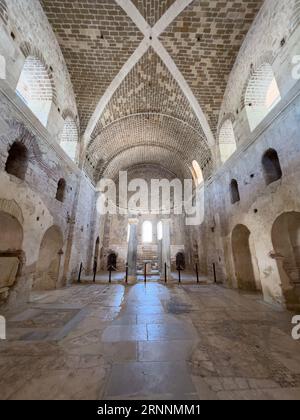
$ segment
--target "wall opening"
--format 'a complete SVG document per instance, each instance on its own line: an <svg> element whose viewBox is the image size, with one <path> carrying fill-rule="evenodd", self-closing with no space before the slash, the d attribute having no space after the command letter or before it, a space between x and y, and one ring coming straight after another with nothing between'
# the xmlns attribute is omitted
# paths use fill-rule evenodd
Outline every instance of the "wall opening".
<svg viewBox="0 0 300 420"><path fill-rule="evenodd" d="M280 163L277 152L273 149L270 149L265 152L262 159L262 162L266 184L268 185L282 178L282 171Z"/></svg>
<svg viewBox="0 0 300 420"><path fill-rule="evenodd" d="M219 137L219 144L221 163L225 163L236 150L237 149L235 136L232 123L230 119L229 119L225 121L220 130Z"/></svg>
<svg viewBox="0 0 300 420"><path fill-rule="evenodd" d="M143 243L152 243L153 241L153 229L152 224L150 221L146 221L143 223L142 230L142 237Z"/></svg>
<svg viewBox="0 0 300 420"><path fill-rule="evenodd" d="M60 229L56 226L52 226L45 233L40 246L39 257L37 264L35 278L34 276L33 290L51 290L56 288L58 284L60 267L62 253L63 243L63 236Z"/></svg>
<svg viewBox="0 0 300 420"><path fill-rule="evenodd" d="M179 252L178 254L177 252L176 259L176 269L185 270L186 265L185 260L185 256L183 252Z"/></svg>
<svg viewBox="0 0 300 420"><path fill-rule="evenodd" d="M240 197L239 188L237 180L233 179L231 182L230 188L231 196L231 203L234 204L240 201Z"/></svg>
<svg viewBox="0 0 300 420"><path fill-rule="evenodd" d="M271 64L265 63L256 71L254 73L250 79L246 90L245 99L245 105L251 132L255 129L281 100L281 96L279 90Z"/></svg>
<svg viewBox="0 0 300 420"><path fill-rule="evenodd" d="M74 162L78 162L78 151L79 141L78 130L77 126L75 122L71 117L67 117L65 120L64 127L60 137L60 144L62 148L66 153Z"/></svg>
<svg viewBox="0 0 300 420"><path fill-rule="evenodd" d="M17 177L22 180L25 180L26 173L28 165L28 151L26 147L20 142L16 141L12 145L8 152L8 156L5 167L6 172Z"/></svg>
<svg viewBox="0 0 300 420"><path fill-rule="evenodd" d="M246 226L242 225L237 225L234 229L232 235L232 247L237 283L239 289L252 291L257 290L256 282L254 272L251 253L250 246L250 232Z"/></svg>
<svg viewBox="0 0 300 420"><path fill-rule="evenodd" d="M110 270L116 270L117 268L117 254L113 252L110 252L107 259L107 269Z"/></svg>
<svg viewBox="0 0 300 420"><path fill-rule="evenodd" d="M162 221L159 221L157 225L157 237L158 241L162 240L163 236L163 228Z"/></svg>
<svg viewBox="0 0 300 420"><path fill-rule="evenodd" d="M62 177L58 182L57 186L56 199L57 200L63 203L65 199L66 187L66 182Z"/></svg>
<svg viewBox="0 0 300 420"><path fill-rule="evenodd" d="M25 61L20 77L16 90L18 95L45 127L47 126L48 119L52 103L53 95L51 82L45 65L37 58L33 56L29 56Z"/></svg>
<svg viewBox="0 0 300 420"><path fill-rule="evenodd" d="M277 218L272 227L272 240L276 257L277 264L280 276L283 295L288 309L293 310L300 310L300 212L290 212L283 214Z"/></svg>
<svg viewBox="0 0 300 420"><path fill-rule="evenodd" d="M21 262L20 258L22 254L23 232L22 226L16 218L6 212L0 211L0 284L0 302L7 298L9 293L9 289L15 284L21 267Z"/></svg>

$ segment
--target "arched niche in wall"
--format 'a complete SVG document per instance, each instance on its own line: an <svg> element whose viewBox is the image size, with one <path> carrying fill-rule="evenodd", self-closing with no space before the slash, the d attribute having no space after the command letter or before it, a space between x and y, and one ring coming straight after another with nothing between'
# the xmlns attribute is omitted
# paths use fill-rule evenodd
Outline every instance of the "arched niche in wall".
<svg viewBox="0 0 300 420"><path fill-rule="evenodd" d="M222 125L219 134L219 146L221 162L225 163L236 150L237 146L232 123L230 119L227 119Z"/></svg>
<svg viewBox="0 0 300 420"><path fill-rule="evenodd" d="M17 85L16 92L18 95L45 127L47 126L48 119L53 99L53 91L49 73L45 65L38 57L30 55L26 59Z"/></svg>
<svg viewBox="0 0 300 420"><path fill-rule="evenodd" d="M254 71L249 80L245 95L245 105L251 132L258 126L279 102L281 100L281 96L273 70L270 64L264 63L255 71Z"/></svg>
<svg viewBox="0 0 300 420"><path fill-rule="evenodd" d="M23 228L19 221L12 215L4 211L0 210L0 302L7 298L10 288L15 284L20 268L22 251L23 235Z"/></svg>
<svg viewBox="0 0 300 420"><path fill-rule="evenodd" d="M59 275L62 252L63 244L63 236L60 228L56 226L52 226L45 233L41 243L39 253L39 257L36 268L36 273L34 278L33 290L51 290L56 288L59 279Z"/></svg>
<svg viewBox="0 0 300 420"><path fill-rule="evenodd" d="M272 240L275 253L275 257L277 264L281 281L282 292L288 309L293 310L300 310L300 212L287 212L289 213L284 213L277 218L272 227Z"/></svg>
<svg viewBox="0 0 300 420"><path fill-rule="evenodd" d="M60 136L60 144L62 148L66 153L74 162L78 162L79 146L79 141L78 128L76 123L72 117L68 116L65 119L64 126L63 130Z"/></svg>
<svg viewBox="0 0 300 420"><path fill-rule="evenodd" d="M58 182L57 186L56 199L56 200L61 202L63 203L65 199L66 189L66 182L62 177Z"/></svg>
<svg viewBox="0 0 300 420"><path fill-rule="evenodd" d="M110 270L116 270L117 268L117 254L114 252L109 252L107 259L107 269Z"/></svg>
<svg viewBox="0 0 300 420"><path fill-rule="evenodd" d="M262 158L262 162L265 180L267 185L268 185L282 178L282 171L278 155L275 149L268 149L264 154Z"/></svg>
<svg viewBox="0 0 300 420"><path fill-rule="evenodd" d="M28 151L26 147L22 142L17 141L13 143L8 152L8 155L5 167L6 172L22 180L25 180L26 173L28 165L29 156Z"/></svg>
<svg viewBox="0 0 300 420"><path fill-rule="evenodd" d="M231 182L230 186L231 202L233 204L234 204L240 201L240 197L239 188L237 180L233 179Z"/></svg>

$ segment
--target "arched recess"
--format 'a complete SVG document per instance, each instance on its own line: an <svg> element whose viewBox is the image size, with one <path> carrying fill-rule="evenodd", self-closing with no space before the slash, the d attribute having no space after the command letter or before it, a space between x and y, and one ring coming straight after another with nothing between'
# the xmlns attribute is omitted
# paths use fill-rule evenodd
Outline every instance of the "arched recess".
<svg viewBox="0 0 300 420"><path fill-rule="evenodd" d="M244 225L237 225L234 229L232 233L232 249L235 269L235 273L237 281L238 288L242 290L254 291L257 290L257 286L255 278L253 263L252 258L251 248L250 239L250 232L248 228ZM253 248L252 252L254 252Z"/></svg>
<svg viewBox="0 0 300 420"><path fill-rule="evenodd" d="M253 73L249 79L245 94L245 105L251 132L255 129L281 100L281 96L272 67L269 63L264 63L255 71Z"/></svg>
<svg viewBox="0 0 300 420"><path fill-rule="evenodd" d="M62 177L58 182L57 186L56 199L56 200L61 202L63 203L65 199L66 189L66 182Z"/></svg>
<svg viewBox="0 0 300 420"><path fill-rule="evenodd" d="M225 163L236 150L237 148L235 136L233 128L232 121L228 118L222 125L220 129L219 136L219 144L220 158L222 163Z"/></svg>
<svg viewBox="0 0 300 420"><path fill-rule="evenodd" d="M56 226L52 226L45 233L40 246L39 257L36 268L36 272L34 279L33 290L51 290L56 288L58 284L62 252L63 244L63 236L60 228Z"/></svg>
<svg viewBox="0 0 300 420"><path fill-rule="evenodd" d="M277 218L272 227L272 241L281 281L282 292L288 309L300 309L300 212L289 212L283 214Z"/></svg>
<svg viewBox="0 0 300 420"><path fill-rule="evenodd" d="M75 121L70 115L65 118L64 126L63 130L60 136L60 144L62 148L66 153L74 162L78 162L79 152L79 138L78 129L77 125Z"/></svg>
<svg viewBox="0 0 300 420"><path fill-rule="evenodd" d="M268 149L264 154L262 160L262 162L264 173L266 184L268 185L282 178L282 171L278 155L275 149Z"/></svg>
<svg viewBox="0 0 300 420"><path fill-rule="evenodd" d="M38 55L28 55L26 59L15 91L18 95L33 113L46 128L48 119L54 96L51 78L53 77L49 73L49 71L44 62Z"/></svg>
<svg viewBox="0 0 300 420"><path fill-rule="evenodd" d="M233 179L231 182L230 186L231 202L233 204L234 204L240 201L240 197L239 188L237 180Z"/></svg>
<svg viewBox="0 0 300 420"><path fill-rule="evenodd" d="M16 217L4 211L2 211L0 206L0 302L7 298L9 293L10 288L14 285L21 270L23 251L22 253L23 234L23 230L22 226Z"/></svg>
<svg viewBox="0 0 300 420"><path fill-rule="evenodd" d="M23 143L19 141L15 141L11 146L8 152L8 155L5 167L6 172L22 180L25 180L26 173L28 165L29 157L28 149L26 147Z"/></svg>

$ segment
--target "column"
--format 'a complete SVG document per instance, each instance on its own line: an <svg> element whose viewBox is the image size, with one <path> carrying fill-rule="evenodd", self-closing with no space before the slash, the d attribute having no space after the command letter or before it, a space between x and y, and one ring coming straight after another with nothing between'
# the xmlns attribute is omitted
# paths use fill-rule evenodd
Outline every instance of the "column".
<svg viewBox="0 0 300 420"><path fill-rule="evenodd" d="M167 264L167 282L171 281L171 266L170 239L170 224L171 220L169 219L163 219L162 222L163 229L162 244L162 259L161 280L165 281L165 264Z"/></svg>
<svg viewBox="0 0 300 420"><path fill-rule="evenodd" d="M130 284L134 284L137 280L136 272L137 270L137 245L138 241L137 232L137 228L138 220L136 219L129 219L128 221L130 228L128 247L127 261L128 265L128 283Z"/></svg>

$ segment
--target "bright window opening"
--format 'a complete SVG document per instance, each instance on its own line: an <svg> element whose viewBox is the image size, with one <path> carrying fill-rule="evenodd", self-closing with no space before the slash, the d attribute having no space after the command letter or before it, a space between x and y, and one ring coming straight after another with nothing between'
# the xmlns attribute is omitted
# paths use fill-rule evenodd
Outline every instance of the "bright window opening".
<svg viewBox="0 0 300 420"><path fill-rule="evenodd" d="M222 163L225 163L236 150L236 142L233 127L231 120L227 119L224 123L220 129L219 138L220 155Z"/></svg>
<svg viewBox="0 0 300 420"><path fill-rule="evenodd" d="M281 100L281 96L279 90L272 68L269 64L265 63L254 73L250 80L246 91L245 100L245 104L250 127L251 131L253 131L279 102Z"/></svg>
<svg viewBox="0 0 300 420"><path fill-rule="evenodd" d="M78 131L77 126L75 122L71 117L66 117L64 126L60 139L60 144L63 149L66 153L73 161L77 161L78 147Z"/></svg>
<svg viewBox="0 0 300 420"><path fill-rule="evenodd" d="M193 169L193 173L195 181L196 184L199 185L203 182L203 174L201 169L197 161L195 159L192 163Z"/></svg>
<svg viewBox="0 0 300 420"><path fill-rule="evenodd" d="M143 230L142 235L144 244L145 243L152 243L153 239L153 232L152 223L149 221L147 221L143 223Z"/></svg>
<svg viewBox="0 0 300 420"><path fill-rule="evenodd" d="M159 223L158 221L157 228L157 237L159 241L162 240L163 236L163 228L161 220Z"/></svg>
<svg viewBox="0 0 300 420"><path fill-rule="evenodd" d="M45 127L47 125L48 119L52 103L52 86L46 68L40 60L32 56L31 56L26 59L16 90L18 95Z"/></svg>

